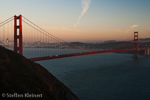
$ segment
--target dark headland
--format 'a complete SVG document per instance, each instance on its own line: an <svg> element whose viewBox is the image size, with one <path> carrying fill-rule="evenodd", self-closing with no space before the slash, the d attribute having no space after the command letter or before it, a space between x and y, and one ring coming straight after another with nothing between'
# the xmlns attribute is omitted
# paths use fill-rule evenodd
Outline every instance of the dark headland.
<svg viewBox="0 0 150 100"><path fill-rule="evenodd" d="M24 99L37 99L39 98L45 100L79 100L77 96L75 95L63 84L50 73L44 68L42 66L27 59L21 55L5 48L1 46L0 47L0 100L7 99L7 98L17 99L19 98Z"/></svg>

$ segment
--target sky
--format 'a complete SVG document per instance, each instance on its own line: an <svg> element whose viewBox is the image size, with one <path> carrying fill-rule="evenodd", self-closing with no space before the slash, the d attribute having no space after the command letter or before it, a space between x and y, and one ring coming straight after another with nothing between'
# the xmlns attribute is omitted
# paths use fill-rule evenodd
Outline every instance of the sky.
<svg viewBox="0 0 150 100"><path fill-rule="evenodd" d="M143 38L150 38L150 0L0 0L0 22L1 22L15 15L22 15L53 35L63 40L68 41L95 41L116 40L126 40L130 35L134 33L134 31L138 31L142 39Z"/></svg>

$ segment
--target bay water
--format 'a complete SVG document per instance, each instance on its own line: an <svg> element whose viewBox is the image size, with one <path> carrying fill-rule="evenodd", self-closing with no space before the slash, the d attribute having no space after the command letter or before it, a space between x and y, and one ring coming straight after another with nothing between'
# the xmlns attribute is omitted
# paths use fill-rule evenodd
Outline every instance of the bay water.
<svg viewBox="0 0 150 100"><path fill-rule="evenodd" d="M134 54L120 53L105 53L101 54L98 54L82 56L64 58L51 60L49 60L35 62L40 64L44 67L57 78L63 83L76 95L82 100L150 100L150 57L148 56L142 56L141 55L139 59L136 59L132 58ZM43 52L40 50L35 50L36 48L32 49L34 50L24 49L24 56L29 57L36 52ZM28 53L30 50L31 54Z"/></svg>

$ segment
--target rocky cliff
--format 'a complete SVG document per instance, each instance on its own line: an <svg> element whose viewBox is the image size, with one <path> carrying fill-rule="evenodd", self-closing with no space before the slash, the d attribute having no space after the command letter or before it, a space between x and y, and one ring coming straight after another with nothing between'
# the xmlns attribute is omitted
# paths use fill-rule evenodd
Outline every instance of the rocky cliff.
<svg viewBox="0 0 150 100"><path fill-rule="evenodd" d="M19 99L17 98L28 99L36 99L53 100L79 100L77 96L76 96L63 84L50 73L44 68L42 66L27 59L21 55L5 48L1 46L0 47L0 96L0 100L8 98Z"/></svg>

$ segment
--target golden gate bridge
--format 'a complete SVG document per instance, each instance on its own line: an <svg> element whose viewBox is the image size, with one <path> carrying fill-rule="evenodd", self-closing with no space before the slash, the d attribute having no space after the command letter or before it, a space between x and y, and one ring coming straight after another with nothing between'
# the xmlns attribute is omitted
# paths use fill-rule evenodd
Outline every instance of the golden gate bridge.
<svg viewBox="0 0 150 100"><path fill-rule="evenodd" d="M118 45L110 49L104 50L97 50L89 49L77 46L72 44L68 42L66 42L48 32L41 28L37 25L32 22L25 17L21 15L17 16L15 15L4 21L0 23L0 37L1 43L0 45L13 48L14 51L19 53L23 55L23 48L39 48L41 51L41 55L39 56L38 57L36 53L33 55L34 56L29 58L30 60L35 61L47 60L54 59L69 57L86 55L103 53L118 52L132 51L134 52L134 56L135 58L139 58L139 51L144 50L146 55L149 55L150 51L150 50L148 47L142 46L139 45L139 34L138 32L134 32L132 39L134 36L134 40L133 42L127 41L125 41ZM128 48L127 45L127 43L133 43L133 47ZM41 48L45 48L43 52L47 52L46 53L45 55L42 55L42 50ZM81 51L75 52L74 53L75 48L77 50L82 50L82 53ZM67 52L66 53L66 49L71 49Z"/></svg>

